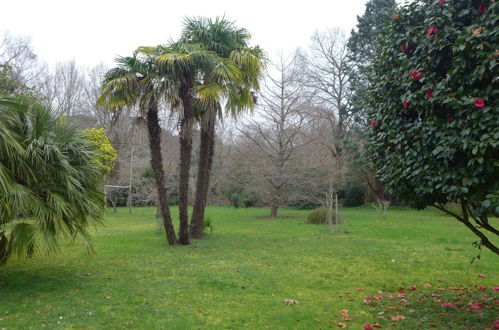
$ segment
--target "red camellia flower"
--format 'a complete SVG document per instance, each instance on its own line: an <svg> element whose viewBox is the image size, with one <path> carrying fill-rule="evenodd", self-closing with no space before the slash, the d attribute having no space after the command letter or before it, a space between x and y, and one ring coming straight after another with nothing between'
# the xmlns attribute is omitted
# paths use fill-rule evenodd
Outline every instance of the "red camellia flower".
<svg viewBox="0 0 499 330"><path fill-rule="evenodd" d="M485 106L485 102L484 99L480 98L476 98L474 103L475 107L479 108L483 108Z"/></svg>
<svg viewBox="0 0 499 330"><path fill-rule="evenodd" d="M430 35L436 34L434 33L438 32L438 28L435 26L433 26L429 28L427 34L427 35L431 36Z"/></svg>
<svg viewBox="0 0 499 330"><path fill-rule="evenodd" d="M450 122L454 120L454 117L450 116L447 118L447 122L448 121Z"/></svg>
<svg viewBox="0 0 499 330"><path fill-rule="evenodd" d="M496 287L492 290L495 291L499 291L499 287Z"/></svg>
<svg viewBox="0 0 499 330"><path fill-rule="evenodd" d="M412 80L416 81L420 80L423 76L423 73L422 75L421 71L415 69L411 71L410 75Z"/></svg>
<svg viewBox="0 0 499 330"><path fill-rule="evenodd" d="M481 3L477 8L477 9L481 15L482 14L485 12L486 8L487 8L485 4Z"/></svg>
<svg viewBox="0 0 499 330"><path fill-rule="evenodd" d="M372 326L369 324L364 324L363 326L365 330L373 330Z"/></svg>
<svg viewBox="0 0 499 330"><path fill-rule="evenodd" d="M400 17L398 14L392 17L394 18L391 19L391 23L395 23Z"/></svg>
<svg viewBox="0 0 499 330"><path fill-rule="evenodd" d="M370 125L373 129L378 123L378 121L372 121Z"/></svg>
<svg viewBox="0 0 499 330"><path fill-rule="evenodd" d="M431 89L426 89L425 93L426 95L426 97L431 98L433 98L433 90Z"/></svg>
<svg viewBox="0 0 499 330"><path fill-rule="evenodd" d="M445 4L445 0L438 0L438 4L440 5L444 5Z"/></svg>
<svg viewBox="0 0 499 330"><path fill-rule="evenodd" d="M407 100L403 100L402 105L404 109L407 109L409 106L409 102Z"/></svg>
<svg viewBox="0 0 499 330"><path fill-rule="evenodd" d="M495 320L493 324L495 329L499 329L499 319L497 320Z"/></svg>

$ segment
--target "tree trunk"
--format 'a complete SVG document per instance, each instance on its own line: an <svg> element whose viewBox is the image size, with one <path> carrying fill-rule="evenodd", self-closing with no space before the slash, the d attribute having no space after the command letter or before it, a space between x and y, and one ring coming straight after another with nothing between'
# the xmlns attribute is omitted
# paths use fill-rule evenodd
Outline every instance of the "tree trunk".
<svg viewBox="0 0 499 330"><path fill-rule="evenodd" d="M159 122L157 108L154 106L150 106L147 115L147 123L149 135L151 158L151 165L155 178L158 195L158 201L160 210L163 220L163 224L165 228L166 237L169 245L173 245L176 244L177 240L170 213L168 196L165 183L161 147L161 129Z"/></svg>
<svg viewBox="0 0 499 330"><path fill-rule="evenodd" d="M195 198L190 229L191 237L196 238L202 238L204 230L204 217L208 194L209 189L210 177L213 162L215 139L214 141L215 129L215 123L216 119L214 113L206 113L207 118L203 118L201 122L201 129L198 170Z"/></svg>
<svg viewBox="0 0 499 330"><path fill-rule="evenodd" d="M277 217L278 209L278 205L271 205L270 210L270 217Z"/></svg>
<svg viewBox="0 0 499 330"><path fill-rule="evenodd" d="M0 265L4 264L6 262L8 254L7 245L8 247L8 240L4 232L0 232Z"/></svg>
<svg viewBox="0 0 499 330"><path fill-rule="evenodd" d="M181 91L180 91L183 108L183 116L179 133L180 147L179 192L179 219L180 223L179 228L179 243L183 245L190 245L189 236L188 198L189 186L189 177L192 148L192 126L194 117L193 112L191 94L191 85L188 83L184 83L181 87Z"/></svg>

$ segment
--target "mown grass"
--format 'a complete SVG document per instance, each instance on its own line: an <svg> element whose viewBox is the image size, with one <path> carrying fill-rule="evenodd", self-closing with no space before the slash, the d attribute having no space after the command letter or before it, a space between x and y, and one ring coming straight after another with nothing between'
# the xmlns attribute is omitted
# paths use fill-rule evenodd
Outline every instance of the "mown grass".
<svg viewBox="0 0 499 330"><path fill-rule="evenodd" d="M363 302L364 296L380 291L397 292L399 288L430 283L434 286L451 286L471 288L481 285L491 288L498 285L499 258L488 251L483 251L480 260L469 263L479 252L470 245L476 239L462 225L434 210L418 211L403 209L390 209L387 219L378 219L374 209L367 207L344 209L342 214L347 223L349 234L330 234L325 226L303 224L308 211L282 210L283 219L258 219L269 210L254 208L237 210L227 207L210 207L207 212L214 224L214 232L205 239L195 241L188 247L168 247L163 235L156 235L155 208L135 208L131 217L126 209L119 209L116 215L109 210L106 225L95 230L93 237L96 255L87 255L82 245L64 246L60 254L53 257L39 257L28 262L12 261L0 269L0 328L118 328L219 329L224 328L287 329L292 328L315 329L337 328L340 321L357 330L365 323L381 322L387 328L390 321L377 318L379 311ZM422 309L391 326L408 329L425 317ZM488 311L482 315L470 314L465 320L493 328L491 315ZM351 321L344 321L338 312L348 310ZM298 299L299 304L285 305L283 299ZM436 326L444 329L447 325L443 322ZM486 278L479 278L477 274L485 274Z"/></svg>

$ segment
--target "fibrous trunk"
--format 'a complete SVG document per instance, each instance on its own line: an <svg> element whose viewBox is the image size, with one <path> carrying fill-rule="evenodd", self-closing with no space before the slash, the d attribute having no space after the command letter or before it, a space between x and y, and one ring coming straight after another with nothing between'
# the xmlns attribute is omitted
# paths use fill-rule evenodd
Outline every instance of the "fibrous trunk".
<svg viewBox="0 0 499 330"><path fill-rule="evenodd" d="M4 232L0 232L0 265L1 265L6 262L8 254L8 240Z"/></svg>
<svg viewBox="0 0 499 330"><path fill-rule="evenodd" d="M179 228L179 244L186 245L190 244L189 235L188 201L189 183L189 177L192 148L192 131L193 115L192 102L190 92L190 85L184 83L181 89L181 96L183 108L183 115L179 134L180 146L179 200L179 219L180 223Z"/></svg>
<svg viewBox="0 0 499 330"><path fill-rule="evenodd" d="M167 191L165 185L164 171L162 163L161 140L161 128L159 124L157 108L151 105L147 113L147 121L149 136L151 156L151 165L155 179L158 195L158 199L160 211L162 218L168 244L172 245L176 244L177 240L173 225L169 207L169 203Z"/></svg>
<svg viewBox="0 0 499 330"><path fill-rule="evenodd" d="M207 202L209 187L211 170L213 162L214 148L215 142L214 138L215 132L215 114L210 112L205 114L206 117L201 121L201 129L198 170L195 198L191 222L190 229L191 237L196 238L200 238L203 236L204 226L204 215Z"/></svg>

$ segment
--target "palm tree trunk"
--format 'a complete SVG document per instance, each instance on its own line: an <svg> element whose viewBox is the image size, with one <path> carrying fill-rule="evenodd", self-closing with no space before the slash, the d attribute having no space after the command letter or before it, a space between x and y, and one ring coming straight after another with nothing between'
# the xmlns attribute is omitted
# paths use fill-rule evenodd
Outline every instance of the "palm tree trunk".
<svg viewBox="0 0 499 330"><path fill-rule="evenodd" d="M190 88L189 84L184 84L181 88L180 94L183 106L183 116L180 129L180 151L179 196L179 219L180 223L179 228L179 244L186 245L190 244L189 235L188 201L189 183L189 177L192 148L192 126L194 117L193 114L192 101L190 93Z"/></svg>
<svg viewBox="0 0 499 330"><path fill-rule="evenodd" d="M177 240L170 213L168 196L165 184L161 147L161 128L159 124L157 106L150 106L147 113L147 123L149 135L151 158L151 165L155 178L158 195L158 200L161 213L168 243L170 245L176 244Z"/></svg>
<svg viewBox="0 0 499 330"><path fill-rule="evenodd" d="M208 194L211 170L213 162L214 148L215 142L214 138L215 132L215 114L210 112L206 114L207 118L203 118L201 122L201 129L198 171L195 198L190 229L191 237L196 238L202 238L204 229L204 217Z"/></svg>
<svg viewBox="0 0 499 330"><path fill-rule="evenodd" d="M8 255L8 240L6 236L4 231L0 232L0 265L4 264L6 262Z"/></svg>

